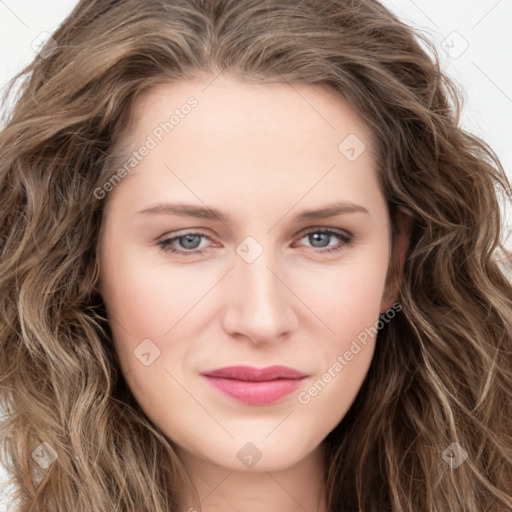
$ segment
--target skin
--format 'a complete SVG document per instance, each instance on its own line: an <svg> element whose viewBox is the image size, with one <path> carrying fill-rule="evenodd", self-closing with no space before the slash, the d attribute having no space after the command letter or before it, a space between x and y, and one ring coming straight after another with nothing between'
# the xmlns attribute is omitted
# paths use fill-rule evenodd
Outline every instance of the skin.
<svg viewBox="0 0 512 512"><path fill-rule="evenodd" d="M309 389L366 328L373 326L396 299L396 291L384 286L391 252L390 223L386 202L377 180L372 133L343 100L318 86L302 84L248 84L233 78L200 77L157 86L136 100L128 143L132 150L140 147L151 132L192 95L199 103L106 197L100 259L101 276L99 287L107 307L115 348L129 387L147 415L176 446L177 454L192 474L205 512L243 510L247 512L312 510L325 511L322 441L345 415L364 381L374 352L375 338L369 335L366 346L307 404L298 402L299 393ZM198 374L209 369L240 364L263 367L279 363L309 374L298 390L272 405L246 405L215 390ZM227 222L167 214L139 214L141 210L166 202L186 203L220 209L230 217ZM298 222L292 218L303 210L317 209L336 201L350 201L366 208L368 213L357 212ZM173 241L172 247L185 252L205 248L204 254L184 256L168 253L157 243L190 229L207 236ZM337 147L350 134L356 134L367 148L352 162ZM392 256L402 264L410 241L406 232L408 221L401 213L396 222L403 227ZM235 249L250 235L264 251L250 264ZM149 338L160 354L146 367L134 353L143 340ZM263 456L251 468L244 465L236 454L250 441ZM349 245L335 235L309 235L303 231L326 227L354 235ZM185 490L181 496L184 511L195 505ZM339 246L342 250L325 254L325 248Z"/></svg>

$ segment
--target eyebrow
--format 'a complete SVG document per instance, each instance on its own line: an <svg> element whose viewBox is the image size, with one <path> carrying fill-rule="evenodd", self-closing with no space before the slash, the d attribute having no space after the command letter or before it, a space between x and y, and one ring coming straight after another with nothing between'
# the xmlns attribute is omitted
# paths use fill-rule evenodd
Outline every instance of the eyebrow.
<svg viewBox="0 0 512 512"><path fill-rule="evenodd" d="M230 220L228 215L217 209L179 203L162 203L141 210L135 213L143 215L160 214L186 216L218 221L226 223ZM293 222L302 222L310 220L327 218L333 216L358 212L361 213L369 214L368 210L362 206L351 202L337 202L318 209L305 210L292 218Z"/></svg>

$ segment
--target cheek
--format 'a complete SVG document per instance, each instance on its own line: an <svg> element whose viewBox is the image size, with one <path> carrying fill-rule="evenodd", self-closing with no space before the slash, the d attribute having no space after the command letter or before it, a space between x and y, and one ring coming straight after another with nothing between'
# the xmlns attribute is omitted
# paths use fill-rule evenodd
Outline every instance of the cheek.
<svg viewBox="0 0 512 512"><path fill-rule="evenodd" d="M107 309L114 347L119 359L122 370L131 391L142 408L150 415L162 408L162 390L167 388L167 393L174 397L173 401L184 407L186 403L181 403L183 393L167 371L175 372L169 360L169 347L165 343L172 340L172 328L186 313L186 306L190 301L186 299L187 287L179 281L179 272L172 273L167 271L165 265L155 268L149 267L147 262L139 261L135 256L129 257L126 252L119 250L111 253L112 257L105 265L104 288L106 292L103 296ZM182 351L187 350L187 343L181 344L175 340L172 344L172 360L181 361L186 357ZM165 336L170 329L169 336Z"/></svg>
<svg viewBox="0 0 512 512"><path fill-rule="evenodd" d="M302 389L297 397L303 420L313 431L317 428L319 440L323 439L344 418L357 396L367 374L373 356L375 344L373 340L368 342L364 345L356 340L353 344L349 344L339 351L335 351L329 359L329 364L324 367L321 372ZM346 357L350 353L350 360Z"/></svg>
<svg viewBox="0 0 512 512"><path fill-rule="evenodd" d="M307 348L316 361L316 372L313 378L297 397L299 403L304 409L305 417L312 418L316 415L321 419L322 435L326 435L343 418L355 399L367 374L373 357L378 329L380 299L385 270L380 269L371 275L367 272L361 275L355 272L343 273L339 276L345 285L341 288L334 283L329 284L326 292L333 300L326 300L319 289L310 290L309 298L311 306L329 329L323 329L323 337L317 342L312 328L310 335L312 341Z"/></svg>
<svg viewBox="0 0 512 512"><path fill-rule="evenodd" d="M387 270L388 265L386 239L380 245L376 244L369 248L348 253L346 257L334 266L318 266L313 273L304 269L299 269L296 276L292 279L295 283L294 290L323 323L322 331L328 341L332 339L335 344L354 336L369 324L373 324L379 315Z"/></svg>
<svg viewBox="0 0 512 512"><path fill-rule="evenodd" d="M114 346L125 376L134 394L145 409L150 410L156 403L164 382L170 387L168 391L180 402L183 392L170 376L169 371L179 379L183 363L196 348L192 341L197 333L198 314L203 315L206 302L201 300L218 279L206 272L200 276L179 266L172 267L164 262L152 263L147 256L143 257L135 250L123 249L119 245L105 257L104 295Z"/></svg>
<svg viewBox="0 0 512 512"><path fill-rule="evenodd" d="M326 423L335 424L348 409L358 393L370 366L374 351L381 303L387 269L387 248L384 242L380 250L360 252L335 271L331 268L322 270L323 275L318 273L303 280L300 293L307 298L308 305L316 314L322 323L322 349L316 351L316 356L319 363L315 379L299 398L299 402L305 406L309 404L330 419ZM310 335L311 339L315 339L312 331Z"/></svg>
<svg viewBox="0 0 512 512"><path fill-rule="evenodd" d="M185 272L179 267L172 267L161 261L155 263L152 258L128 247L124 249L119 246L109 252L107 247L102 267L104 293L103 295L109 314L129 332L142 334L147 337L151 334L160 338L168 331L177 320L186 313L186 306L198 293L198 282L191 286L190 273Z"/></svg>

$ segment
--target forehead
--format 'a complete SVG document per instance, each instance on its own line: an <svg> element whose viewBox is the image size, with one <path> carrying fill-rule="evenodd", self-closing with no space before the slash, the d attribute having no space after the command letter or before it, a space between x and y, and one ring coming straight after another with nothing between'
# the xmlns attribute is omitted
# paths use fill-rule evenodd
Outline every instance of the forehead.
<svg viewBox="0 0 512 512"><path fill-rule="evenodd" d="M234 79L202 77L192 80L183 80L157 85L140 96L135 103L131 122L127 129L126 147L133 151L151 143L151 147L124 181L132 182L132 193L144 198L164 190L183 192L181 199L215 198L228 200L226 187L254 202L266 197L268 204L282 199L284 192L296 200L306 193L312 201L317 194L321 201L328 191L333 197L338 189L342 193L329 199L364 200L372 201L371 196L379 186L375 174L374 146L371 132L345 101L333 91L321 87L303 84L269 83L249 83ZM115 195L126 186L116 187ZM374 189L369 196L365 189Z"/></svg>
<svg viewBox="0 0 512 512"><path fill-rule="evenodd" d="M374 149L372 133L363 121L340 95L325 87L300 83L252 83L233 78L203 76L189 80L179 80L155 86L140 96L134 104L130 134L135 142L141 142L144 137L156 131L162 132L163 138L180 140L182 136L195 141L197 145L209 144L214 145L227 140L249 147L260 144L282 146L283 142L298 150L306 141L310 152L319 147L323 150L330 147L338 151L338 146L348 135L354 134L365 144L366 150L373 154ZM188 106L192 100L194 107Z"/></svg>

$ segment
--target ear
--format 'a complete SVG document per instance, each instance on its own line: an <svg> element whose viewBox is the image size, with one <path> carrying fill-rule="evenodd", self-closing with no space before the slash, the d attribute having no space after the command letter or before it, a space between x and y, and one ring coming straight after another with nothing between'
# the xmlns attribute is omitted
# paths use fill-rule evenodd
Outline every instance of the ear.
<svg viewBox="0 0 512 512"><path fill-rule="evenodd" d="M383 313L392 307L393 304L397 301L398 295L402 280L402 273L407 251L410 244L410 240L413 224L413 216L400 206L393 216L391 220L394 224L394 243L392 249L392 253L381 304L380 313Z"/></svg>

